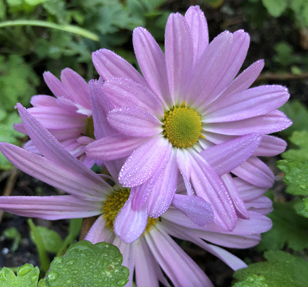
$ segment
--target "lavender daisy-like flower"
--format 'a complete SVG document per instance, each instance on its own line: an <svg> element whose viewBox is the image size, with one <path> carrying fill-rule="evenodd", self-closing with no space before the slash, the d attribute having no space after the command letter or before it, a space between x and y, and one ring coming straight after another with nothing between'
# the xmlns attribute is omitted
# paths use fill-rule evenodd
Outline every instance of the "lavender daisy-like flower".
<svg viewBox="0 0 308 287"><path fill-rule="evenodd" d="M94 160L87 157L85 153L85 146L89 143L93 141L94 137L93 125L88 84L79 74L66 67L61 74L61 81L57 79L54 75L49 72L44 72L44 77L45 81L55 97L44 95L37 95L32 97L31 101L32 107L28 109L29 113L35 117L38 121L50 131L73 156L80 160L89 167L93 167ZM25 149L35 152L39 152L31 140L25 144ZM26 133L22 124L16 124L15 127L20 132Z"/></svg>
<svg viewBox="0 0 308 287"><path fill-rule="evenodd" d="M227 188L228 180L217 177L213 164L220 166L219 175L231 171L223 169L225 162L209 147L255 132L262 135L261 144L252 156L231 172L248 182L262 188L269 188L273 182L273 175L269 168L255 156L280 154L285 148L285 142L275 137L266 135L287 128L292 122L277 109L289 99L287 88L277 85L271 85L249 88L264 66L262 60L256 62L236 77L246 56L249 44L249 35L241 30L231 33L227 31L222 33L209 44L206 18L197 5L189 8L185 15L171 14L167 22L165 34L165 55L147 30L140 27L135 29L133 35L134 50L143 76L136 71L129 63L109 50L103 49L93 53L93 62L103 81L102 92L107 95L113 109L108 111L107 116L108 123L117 132L101 138L89 145L86 150L89 157L106 161L122 158L127 158L119 174L119 181L123 186L136 189L133 208L140 208L148 197L152 197L152 204L148 206L149 215L155 217L157 206L163 206L165 211L170 204L175 193L180 173L184 181L188 195L196 194L211 204L214 212L215 222L228 230L232 230L236 223L237 204ZM235 152L239 152L240 147Z"/></svg>
<svg viewBox="0 0 308 287"><path fill-rule="evenodd" d="M24 206L33 200L43 212L49 203L54 206L58 218L71 218L74 213L81 217L87 217L95 215L105 214L104 204L110 193L124 190L126 195L129 189L125 188L118 182L117 177L120 167L121 161L105 162L111 174L111 180L115 183L112 187L102 178L71 155L55 138L47 129L43 126L24 108L19 104L17 104L18 109L27 133L38 150L37 154L7 143L1 143L0 150L13 164L25 172L70 194L62 197L17 197L0 197L0 208L10 210L4 203L17 204L14 213L24 215L24 209L19 210L19 203ZM149 216L146 204L137 210L132 207L134 196L137 190L132 189L127 197L121 201L123 208L114 214L112 222L114 232L125 242L130 243L137 239L145 230ZM182 195L176 195L175 206L194 222L200 225L205 225L213 220L213 212L211 206L201 198L191 195L187 201L181 201ZM215 147L216 152L223 161L225 154L230 155L230 159L226 161L226 167L233 168L239 160L237 156L231 156L231 152L240 144L243 148L239 154L240 160L248 158L258 145L260 139L257 135L253 134L242 138L236 139ZM93 117L105 116L99 113L100 109L95 107L100 102L93 94ZM68 207L68 212L58 209L57 205L62 199ZM96 126L96 133L99 137L109 125ZM29 205L28 216L36 216L36 212L31 213L34 207ZM232 194L237 195L237 191L230 188ZM43 217L47 219L57 219L57 217ZM219 173L219 166L214 164ZM76 205L70 210L71 205ZM225 151L224 155L221 151Z"/></svg>
<svg viewBox="0 0 308 287"><path fill-rule="evenodd" d="M167 275L175 286L213 286L205 274L189 256L178 246L170 236L176 236L185 240L189 240L218 257L235 270L245 267L245 263L228 252L217 246L203 240L228 247L241 248L247 248L257 244L260 238L260 233L268 230L271 226L270 220L263 215L271 211L271 202L262 198L263 191L239 179L229 179L237 188L248 212L249 220L239 219L233 231L227 232L213 222L209 212L205 228L195 224L176 208L171 208L159 218L146 218L143 235L139 234L139 238L135 237L134 229L139 227L143 217L138 215L146 212L145 208L135 211L130 208L132 195L132 191L117 184L111 186L105 181L75 158L34 118L21 106L17 105L26 130L39 151L38 155L16 146L6 143L0 143L0 150L14 165L31 175L45 182L70 194L58 196L0 196L0 208L11 213L29 217L37 217L51 220L97 216L98 217L88 234L86 239L94 243L101 241L109 242L119 247L123 255L124 263L130 270L130 282L125 286L133 286L133 276L135 271L137 286L157 286L159 281L168 286L168 282L163 273ZM127 243L116 235L116 226L119 216L121 225L124 218L128 219L124 223L126 234L125 238L130 238ZM179 187L178 192L182 192L183 188ZM192 211L199 213L197 209Z"/></svg>

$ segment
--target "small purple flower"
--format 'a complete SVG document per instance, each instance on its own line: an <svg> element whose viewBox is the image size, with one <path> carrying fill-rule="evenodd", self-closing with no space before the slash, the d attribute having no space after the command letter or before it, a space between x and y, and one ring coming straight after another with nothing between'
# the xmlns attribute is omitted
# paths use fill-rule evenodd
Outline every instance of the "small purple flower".
<svg viewBox="0 0 308 287"><path fill-rule="evenodd" d="M166 274L175 286L213 286L205 274L189 256L175 243L171 236L190 241L221 259L234 270L246 267L245 263L217 245L233 248L246 248L256 245L260 239L260 233L267 231L271 228L271 221L264 215L271 211L271 201L261 195L267 190L258 188L238 178L225 178L224 182L235 186L247 212L247 219L239 218L235 227L232 231L226 231L212 221L211 212L206 212L205 227L198 226L176 208L170 207L159 219L148 218L144 207L135 212L131 207L132 192L116 183L113 187L71 155L27 110L18 104L17 106L25 128L40 153L35 154L16 146L6 143L0 143L0 150L13 164L25 172L47 183L68 193L70 195L52 196L0 196L0 209L23 216L32 217L37 217L51 220L99 216L85 238L93 243L104 241L117 245L123 254L124 263L130 270L130 282L125 286L132 286L134 272L137 286L157 286L158 280L168 287L168 282L161 270ZM184 183L178 186L178 196L184 193L186 188ZM119 229L124 233L117 237L116 228L117 222L124 227ZM119 221L120 213L125 215ZM198 208L193 211L198 216ZM123 236L126 240L120 240ZM128 219L125 223L123 218Z"/></svg>
<svg viewBox="0 0 308 287"><path fill-rule="evenodd" d="M198 6L191 6L185 15L171 14L167 22L165 34L165 55L147 30L141 27L134 29L133 42L136 56L143 76L121 57L106 49L99 50L93 54L93 62L104 83L96 91L109 104L103 109L108 122L102 116L95 125L108 125L109 133L99 137L86 148L87 156L105 161L126 159L119 173L119 182L124 186L135 190L132 202L133 209L137 210L146 204L150 216L155 218L164 212L171 203L176 204L176 190L179 172L185 184L187 196L196 195L210 203L213 209L215 222L227 230L232 230L236 224L238 213L244 216L245 210L239 207L240 199L231 190L236 190L224 174L230 172L258 187L269 188L273 182L273 173L257 156L269 156L281 153L287 144L281 139L267 135L287 128L292 122L277 109L289 99L287 88L277 85L268 85L249 88L259 74L264 65L262 60L258 61L237 76L245 58L249 44L249 35L241 30L231 33L227 31L222 33L209 43L206 19ZM242 149L252 138L247 136L247 143L242 142L230 154L215 146L252 133L260 134L261 143L251 150L251 157L239 155ZM231 155L238 154L236 165L232 167Z"/></svg>
<svg viewBox="0 0 308 287"><path fill-rule="evenodd" d="M93 159L88 158L85 153L85 146L94 140L94 136L92 114L88 85L82 77L71 69L67 68L61 72L61 82L54 75L49 72L44 72L44 79L48 86L55 96L39 95L33 96L31 100L32 107L28 109L29 113L34 116L37 120L51 132L72 155L82 161L86 166L91 167L95 163ZM24 146L28 151L39 152L31 140ZM15 128L19 131L26 133L22 124L16 124Z"/></svg>

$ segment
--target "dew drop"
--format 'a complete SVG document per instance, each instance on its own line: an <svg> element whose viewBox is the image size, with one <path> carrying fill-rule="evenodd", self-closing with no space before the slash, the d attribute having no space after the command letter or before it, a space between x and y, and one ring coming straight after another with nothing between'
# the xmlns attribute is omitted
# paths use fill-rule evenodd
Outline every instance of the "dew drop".
<svg viewBox="0 0 308 287"><path fill-rule="evenodd" d="M72 259L70 260L65 264L69 265L73 265L76 261L76 259Z"/></svg>
<svg viewBox="0 0 308 287"><path fill-rule="evenodd" d="M17 271L18 276L23 276L30 272L33 268L33 267L29 265L26 265L21 267L18 269L18 273Z"/></svg>
<svg viewBox="0 0 308 287"><path fill-rule="evenodd" d="M53 265L57 265L63 263L63 257L55 257L53 260Z"/></svg>
<svg viewBox="0 0 308 287"><path fill-rule="evenodd" d="M54 271L50 271L47 275L48 280L51 282L53 282L57 279L59 275L58 273Z"/></svg>

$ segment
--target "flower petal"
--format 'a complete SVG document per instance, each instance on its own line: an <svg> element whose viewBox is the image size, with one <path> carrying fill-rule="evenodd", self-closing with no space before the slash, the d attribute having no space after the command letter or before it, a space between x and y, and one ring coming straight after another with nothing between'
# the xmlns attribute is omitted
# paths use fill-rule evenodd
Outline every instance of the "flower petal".
<svg viewBox="0 0 308 287"><path fill-rule="evenodd" d="M176 190L178 177L178 170L176 162L175 152L172 150L172 155L168 157L168 161L164 169L157 180L155 180L155 184L152 189L152 191L147 201L148 212L149 216L153 218L157 218L167 210L171 203Z"/></svg>
<svg viewBox="0 0 308 287"><path fill-rule="evenodd" d="M190 181L192 166L191 167L189 152L183 149L184 150L177 150L177 155L176 153L177 160L177 164L182 176L183 181L188 195L192 195L195 193L194 192L190 183Z"/></svg>
<svg viewBox="0 0 308 287"><path fill-rule="evenodd" d="M70 98L73 102L78 104L87 109L91 109L90 108L89 88L87 83L79 74L72 70L68 68L65 69L61 71L61 80L63 84L67 90L70 96Z"/></svg>
<svg viewBox="0 0 308 287"><path fill-rule="evenodd" d="M170 15L167 21L165 33L165 52L167 72L170 92L172 102L170 103L170 99L166 99L168 104L179 104L186 100L188 86L191 75L193 64L193 53L192 38L189 27L184 17L180 13Z"/></svg>
<svg viewBox="0 0 308 287"><path fill-rule="evenodd" d="M105 185L111 189L105 182L93 172L95 176L91 177L84 173L77 173L69 168L65 168L51 161L46 158L36 154L33 154L19 147L6 143L0 143L0 149L7 159L24 172L44 182L82 199L92 201L100 201L104 199L106 190ZM83 167L87 169L89 168Z"/></svg>
<svg viewBox="0 0 308 287"><path fill-rule="evenodd" d="M106 160L108 161L129 156L131 153L146 141L149 139L143 138L132 137L120 134L117 133L111 136L105 137L95 141L89 144L86 148L86 152L88 156L95 159Z"/></svg>
<svg viewBox="0 0 308 287"><path fill-rule="evenodd" d="M57 100L55 97L44 95L35 95L37 96L33 96L30 101L31 105L35 107L44 106L51 107L49 106L58 107Z"/></svg>
<svg viewBox="0 0 308 287"><path fill-rule="evenodd" d="M211 147L202 151L200 154L210 165L210 166L214 168L216 173L220 176L232 170L238 166L250 157L258 146L262 138L263 137L255 133L244 136L231 140L225 142Z"/></svg>
<svg viewBox="0 0 308 287"><path fill-rule="evenodd" d="M108 96L116 108L126 107L143 109L155 115L163 116L163 109L156 97L151 90L139 84L134 82L129 79L117 78L112 78L104 83L103 90Z"/></svg>
<svg viewBox="0 0 308 287"><path fill-rule="evenodd" d="M266 164L265 164L259 159L255 157L250 157L249 159L233 170L232 169L232 173L233 173L242 179L250 183L259 187L266 188L271 188L274 183L274 175L273 173Z"/></svg>
<svg viewBox="0 0 308 287"><path fill-rule="evenodd" d="M224 184L233 202L234 206L236 210L237 216L244 219L249 219L248 213L243 201L242 198L241 198L233 179L230 174L225 174L220 177Z"/></svg>
<svg viewBox="0 0 308 287"><path fill-rule="evenodd" d="M212 123L221 122L236 121L262 115L270 112L280 107L288 100L289 96L288 90L285 87L277 85L269 85L265 86L261 86L252 88L235 94L227 100L221 101L218 102L205 112L207 116L206 115L205 123Z"/></svg>
<svg viewBox="0 0 308 287"><path fill-rule="evenodd" d="M196 224L200 226L203 226L213 221L214 217L213 209L212 209L211 205L202 198L198 196L192 195L192 196L177 194L175 194L173 198L172 204L179 210L185 214L186 216Z"/></svg>
<svg viewBox="0 0 308 287"><path fill-rule="evenodd" d="M162 225L157 224L156 226L152 228L151 232L146 234L145 238L150 249L154 257L164 272L170 279L175 286L197 286L212 287L212 284L205 274L200 268L174 241L166 232Z"/></svg>
<svg viewBox="0 0 308 287"><path fill-rule="evenodd" d="M249 46L250 38L248 34L242 30L239 30L233 33L233 39L231 51L229 53L228 58L225 64L222 68L217 75L216 84L208 95L207 98L206 103L204 103L204 107L210 103L217 98L228 85L229 85L240 69L245 59L247 52Z"/></svg>
<svg viewBox="0 0 308 287"><path fill-rule="evenodd" d="M131 201L133 196L133 192L131 190L130 196L118 214L115 220L114 225L114 230L115 234L121 238L125 243L130 243L136 240L140 236L141 236L145 229L147 224L148 217L147 213L147 209L145 205L138 210L133 210L131 206Z"/></svg>
<svg viewBox="0 0 308 287"><path fill-rule="evenodd" d="M134 243L136 250L139 250L135 254L135 268L136 284L137 286L158 287L158 277L157 273L159 273L163 276L161 271L159 265L154 258L146 242L144 237L140 237L138 241ZM168 284L165 278L166 287Z"/></svg>
<svg viewBox="0 0 308 287"><path fill-rule="evenodd" d="M107 113L115 108L103 91L102 86L103 84L99 81L92 80L89 82L90 96L91 106L93 114L94 135L96 139L100 139L100 138L112 135L117 132L109 125L107 119Z"/></svg>
<svg viewBox="0 0 308 287"><path fill-rule="evenodd" d="M45 81L51 91L57 98L64 97L67 99L70 99L70 95L69 94L65 88L62 82L50 72L45 72L43 75Z"/></svg>
<svg viewBox="0 0 308 287"><path fill-rule="evenodd" d="M204 129L206 134L207 131L215 133L219 133L227 135L242 135L254 132L262 134L274 133L286 129L293 123L281 112L277 110L276 111L270 112L264 115L242 120L229 122L217 123L209 123L205 125Z"/></svg>
<svg viewBox="0 0 308 287"><path fill-rule="evenodd" d="M142 184L152 177L168 154L170 154L172 148L170 143L159 135L149 140L144 144L134 151L132 155L127 159L120 172L119 177L119 181L123 186L128 187L133 187Z"/></svg>
<svg viewBox="0 0 308 287"><path fill-rule="evenodd" d="M250 184L247 182L239 178L235 177L233 180L236 186L241 198L244 202L248 202L249 201L257 198L263 195L263 194L269 189L260 187Z"/></svg>
<svg viewBox="0 0 308 287"><path fill-rule="evenodd" d="M150 137L156 135L160 133L162 128L161 129L162 124L156 117L144 110L139 109L135 108L126 108L125 107L121 108L115 109L108 113L107 118L109 123L114 129L123 134L128 136L137 137Z"/></svg>
<svg viewBox="0 0 308 287"><path fill-rule="evenodd" d="M167 232L171 235L178 238L192 242L220 259L224 262L231 268L235 270L242 268L247 267L247 266L243 261L227 251L219 247L207 243L203 240L199 238L200 234L202 233L204 239L208 241L206 232L198 231L194 230L190 230L181 226L174 224L170 222L164 222L164 228L169 231ZM256 245L260 240L255 240L251 245L250 241L250 246ZM231 236L231 241L233 236L234 235L229 235L229 237L226 236L225 238L226 242ZM244 245L248 247L247 244L247 239ZM240 242L242 238L238 238ZM221 234L217 234L218 236Z"/></svg>
<svg viewBox="0 0 308 287"><path fill-rule="evenodd" d="M118 78L129 78L136 82L146 86L148 86L145 80L137 70L130 64L125 60L113 52L109 50L105 49L101 49L94 52L92 56L93 63L98 73L105 81L113 77Z"/></svg>
<svg viewBox="0 0 308 287"><path fill-rule="evenodd" d="M66 195L62 196L0 196L0 209L15 214L22 216L29 217L34 217L41 218L49 220L53 220L73 218L84 218L93 216L97 215L101 213L101 202L97 201L92 201L90 202L83 199L79 199L73 196Z"/></svg>
<svg viewBox="0 0 308 287"><path fill-rule="evenodd" d="M228 98L233 96L233 94L240 92L250 87L257 78L262 70L264 66L264 60L258 60L246 69L238 76L234 79L222 93L217 100L211 103L210 106L216 104L216 101L224 101Z"/></svg>
<svg viewBox="0 0 308 287"><path fill-rule="evenodd" d="M146 29L139 27L133 30L133 42L135 54L139 65L143 75L149 85L164 106L167 109L167 103L165 102L171 103L165 60L165 57L161 49L150 33Z"/></svg>
<svg viewBox="0 0 308 287"><path fill-rule="evenodd" d="M285 151L287 145L286 141L283 140L277 137L265 135L263 135L262 140L259 145L257 149L254 151L253 155L256 156L275 156L280 154Z"/></svg>
<svg viewBox="0 0 308 287"><path fill-rule="evenodd" d="M220 73L225 69L226 61L227 63L232 48L233 38L233 34L227 31L217 36L207 47L194 68L193 74L191 75L191 79L189 91L187 97L193 101L196 106L203 104L212 91L217 85L221 78Z"/></svg>
<svg viewBox="0 0 308 287"><path fill-rule="evenodd" d="M67 169L70 173L82 176L83 180L86 182L92 182L92 184L88 184L88 186L99 186L99 188L95 188L92 192L96 194L101 194L108 191L112 191L112 188L103 180L96 174L91 170L83 165L80 161L75 158L67 151L65 149L37 120L27 113L27 110L18 103L18 110L27 130L27 132L33 142L38 149L41 154L54 163L58 166Z"/></svg>
<svg viewBox="0 0 308 287"><path fill-rule="evenodd" d="M193 49L194 61L194 65L195 65L206 48L209 42L208 29L206 19L203 12L200 8L199 6L190 6L188 10L187 10L185 14L185 18L189 26L192 37Z"/></svg>
<svg viewBox="0 0 308 287"><path fill-rule="evenodd" d="M245 202L245 207L251 211L254 211L261 214L265 215L271 212L272 212L273 208L272 206L272 202L268 197L264 196L257 198L246 203Z"/></svg>
<svg viewBox="0 0 308 287"><path fill-rule="evenodd" d="M70 112L58 106L59 107L43 106L38 107L33 107L28 109L28 112L33 116L43 125L48 129L70 129L79 128L82 132L86 123L86 116L79 114Z"/></svg>
<svg viewBox="0 0 308 287"><path fill-rule="evenodd" d="M93 244L95 244L99 242L103 242L112 243L115 237L114 233L110 229L105 226L106 224L106 222L102 215L100 216L99 216L90 229L88 233L85 238L85 240L87 240L91 242Z"/></svg>
<svg viewBox="0 0 308 287"><path fill-rule="evenodd" d="M227 230L232 230L235 226L237 218L235 211L234 205L222 181L208 163L200 156L196 153L193 153L191 159L192 167L191 176L191 180L194 188L197 195L201 197L206 201L211 204L214 212L214 222L223 228Z"/></svg>

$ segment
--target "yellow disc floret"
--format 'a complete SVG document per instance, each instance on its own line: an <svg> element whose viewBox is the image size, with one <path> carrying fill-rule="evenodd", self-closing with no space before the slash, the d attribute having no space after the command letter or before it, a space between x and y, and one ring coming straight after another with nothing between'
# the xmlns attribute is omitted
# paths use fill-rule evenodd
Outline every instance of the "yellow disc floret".
<svg viewBox="0 0 308 287"><path fill-rule="evenodd" d="M123 189L115 189L114 192L108 195L106 200L103 202L102 207L102 214L105 220L106 220L106 224L105 226L112 230L113 230L114 222L119 212L122 208L129 197L130 193L130 189L126 188L121 188ZM158 219L154 219L149 217L148 220L144 233L148 232L151 230L152 226L155 226Z"/></svg>
<svg viewBox="0 0 308 287"><path fill-rule="evenodd" d="M165 115L162 121L163 123L163 134L171 143L174 147L181 148L187 148L191 147L197 143L200 137L204 137L201 134L202 128L202 124L200 115L192 108L186 107L184 102L180 107L174 107L165 113Z"/></svg>
<svg viewBox="0 0 308 287"><path fill-rule="evenodd" d="M86 133L85 135L91 138L95 139L94 132L94 130L93 117L91 116L87 118L86 121Z"/></svg>
<svg viewBox="0 0 308 287"><path fill-rule="evenodd" d="M116 217L119 212L129 197L130 191L127 187L122 189L116 190L112 193L107 196L107 200L104 201L102 207L102 214L104 218L106 221L106 227L108 227L113 230L113 225Z"/></svg>

